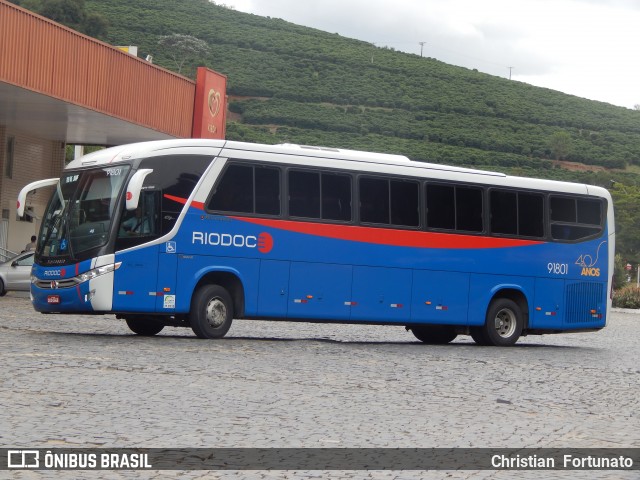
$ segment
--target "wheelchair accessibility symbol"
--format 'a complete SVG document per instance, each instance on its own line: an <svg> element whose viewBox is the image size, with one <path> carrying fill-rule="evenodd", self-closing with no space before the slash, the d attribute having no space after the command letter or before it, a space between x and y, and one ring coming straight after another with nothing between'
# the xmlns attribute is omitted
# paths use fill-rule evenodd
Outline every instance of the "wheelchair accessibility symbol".
<svg viewBox="0 0 640 480"><path fill-rule="evenodd" d="M166 243L166 253L176 253L177 250L176 243L177 242L171 241L167 242Z"/></svg>

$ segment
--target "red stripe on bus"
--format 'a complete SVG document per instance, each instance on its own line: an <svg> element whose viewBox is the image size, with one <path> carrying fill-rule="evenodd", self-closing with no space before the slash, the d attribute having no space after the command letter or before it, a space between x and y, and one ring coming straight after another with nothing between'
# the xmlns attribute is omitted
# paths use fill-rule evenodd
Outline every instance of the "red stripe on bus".
<svg viewBox="0 0 640 480"><path fill-rule="evenodd" d="M178 203L185 204L187 203L187 199L167 194L164 194L164 197L170 200L172 200ZM195 208L200 210L204 210L204 204L205 203L201 202L192 201L191 206Z"/></svg>
<svg viewBox="0 0 640 480"><path fill-rule="evenodd" d="M417 231L410 231L346 225L339 225L256 218L238 217L231 217L236 220L281 230L335 239L396 246L426 248L457 249L479 249L517 247L536 245L544 243L540 241L523 240L491 237Z"/></svg>
<svg viewBox="0 0 640 480"><path fill-rule="evenodd" d="M478 249L519 247L535 245L545 243L540 241L511 239L505 238L417 231L412 231L345 225L326 224L307 222L228 216L236 220L281 230L335 239L404 247L455 249ZM186 205L187 200L183 198L165 194L166 198ZM191 206L197 209L204 210L204 203L192 201Z"/></svg>

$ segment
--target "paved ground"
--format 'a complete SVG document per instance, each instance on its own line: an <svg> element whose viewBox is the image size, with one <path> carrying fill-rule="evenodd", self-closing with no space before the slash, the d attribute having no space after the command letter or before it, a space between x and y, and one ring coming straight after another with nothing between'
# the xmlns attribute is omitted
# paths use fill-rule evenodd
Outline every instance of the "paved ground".
<svg viewBox="0 0 640 480"><path fill-rule="evenodd" d="M615 312L608 327L601 332L522 338L514 348L477 347L469 337L460 337L449 346L424 346L401 327L298 324L282 322L235 321L226 339L215 341L198 340L189 329L166 328L158 337L144 338L131 334L124 323L112 317L41 315L33 311L25 294L11 293L0 299L0 358L5 369L0 379L0 446L45 448L66 447L447 447L640 447L640 313ZM638 472L358 472L147 472L146 477L221 478L515 478L637 478ZM94 472L86 475L95 478L139 477L138 473ZM26 472L14 478L36 478L54 474Z"/></svg>

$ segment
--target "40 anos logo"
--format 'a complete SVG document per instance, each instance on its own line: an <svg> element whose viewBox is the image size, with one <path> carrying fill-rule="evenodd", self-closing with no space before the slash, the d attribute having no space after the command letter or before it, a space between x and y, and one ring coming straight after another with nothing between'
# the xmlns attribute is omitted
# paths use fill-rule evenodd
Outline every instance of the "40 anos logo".
<svg viewBox="0 0 640 480"><path fill-rule="evenodd" d="M600 277L600 268L594 268L594 267L598 261L599 257L600 248L607 242L605 240L599 244L595 256L595 260L592 256L588 254L581 255L576 261L575 264L582 267L581 276Z"/></svg>
<svg viewBox="0 0 640 480"><path fill-rule="evenodd" d="M271 251L274 243L273 238L270 234L265 232L261 233L257 236L251 235L230 234L213 232L200 232L194 231L192 234L192 244L197 245L205 245L225 247L236 248L244 248L255 249L265 254Z"/></svg>

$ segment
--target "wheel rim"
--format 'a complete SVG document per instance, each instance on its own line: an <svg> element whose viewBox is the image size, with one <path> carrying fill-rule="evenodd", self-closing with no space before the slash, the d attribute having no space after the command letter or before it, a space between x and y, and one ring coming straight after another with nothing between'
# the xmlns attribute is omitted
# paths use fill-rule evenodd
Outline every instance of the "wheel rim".
<svg viewBox="0 0 640 480"><path fill-rule="evenodd" d="M514 312L509 309L502 309L496 314L494 322L495 322L495 329L498 335L503 338L508 338L512 336L516 330L517 320Z"/></svg>
<svg viewBox="0 0 640 480"><path fill-rule="evenodd" d="M221 326L225 322L227 314L227 310L225 304L221 299L217 298L213 298L208 302L206 310L206 318L207 324L211 327L216 328Z"/></svg>

